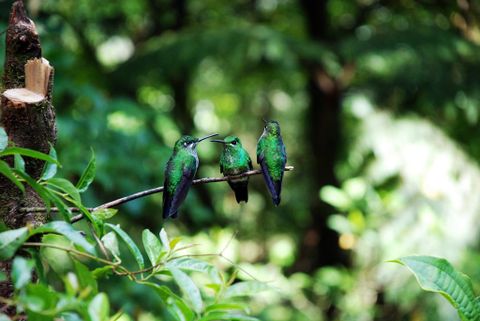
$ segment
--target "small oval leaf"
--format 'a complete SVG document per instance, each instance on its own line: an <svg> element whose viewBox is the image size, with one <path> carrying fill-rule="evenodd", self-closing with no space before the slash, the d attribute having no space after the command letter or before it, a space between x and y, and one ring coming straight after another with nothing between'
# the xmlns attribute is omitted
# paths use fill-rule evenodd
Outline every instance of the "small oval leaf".
<svg viewBox="0 0 480 321"><path fill-rule="evenodd" d="M8 136L5 131L3 127L0 127L0 151L2 151L7 147L8 143Z"/></svg>
<svg viewBox="0 0 480 321"><path fill-rule="evenodd" d="M194 310L199 314L203 309L203 303L199 289L188 275L180 270L174 267L170 267L169 269L175 281L178 285L182 291L189 299L192 304Z"/></svg>
<svg viewBox="0 0 480 321"><path fill-rule="evenodd" d="M10 230L0 233L0 260L6 260L11 258L15 253L18 248L27 240L29 236L29 232L27 227L23 227L15 230Z"/></svg>
<svg viewBox="0 0 480 321"><path fill-rule="evenodd" d="M41 178L43 180L47 180L53 177L54 177L57 172L58 167L56 163L48 162L45 165ZM56 150L52 146L49 153L49 156L58 161Z"/></svg>
<svg viewBox="0 0 480 321"><path fill-rule="evenodd" d="M116 215L118 212L118 210L113 208L98 208L100 209L95 209L91 214L95 219L102 220L102 221L105 220L109 219Z"/></svg>
<svg viewBox="0 0 480 321"><path fill-rule="evenodd" d="M162 250L162 246L159 240L150 230L146 229L145 229L142 234L142 239L144 248L151 263L153 267L154 266L159 263L159 260L161 256Z"/></svg>
<svg viewBox="0 0 480 321"><path fill-rule="evenodd" d="M109 303L108 298L105 293L99 293L93 298L88 307L88 313L92 321L107 321L108 319L110 307L109 308Z"/></svg>
<svg viewBox="0 0 480 321"><path fill-rule="evenodd" d="M12 271L12 279L15 289L21 289L30 282L32 274L32 270L34 266L34 260L28 260L22 257L17 257L13 260Z"/></svg>
<svg viewBox="0 0 480 321"><path fill-rule="evenodd" d="M94 152L92 149L92 154L88 164L87 165L80 178L76 185L77 188L81 193L86 191L91 183L92 183L95 177L96 169L96 161Z"/></svg>
<svg viewBox="0 0 480 321"><path fill-rule="evenodd" d="M140 269L144 269L144 259L138 247L137 246L126 232L121 229L119 225L115 225L108 223L104 224L112 229L126 244L129 250L134 257Z"/></svg>
<svg viewBox="0 0 480 321"><path fill-rule="evenodd" d="M268 285L262 282L256 281L246 281L242 282L236 283L227 288L224 294L225 298L228 298L240 296L249 296L254 295L262 291L270 289Z"/></svg>

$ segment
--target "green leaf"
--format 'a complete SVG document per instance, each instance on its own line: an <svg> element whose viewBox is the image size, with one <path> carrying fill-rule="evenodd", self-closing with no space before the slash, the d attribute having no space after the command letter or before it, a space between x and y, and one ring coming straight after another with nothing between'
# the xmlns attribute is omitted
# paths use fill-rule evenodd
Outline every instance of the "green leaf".
<svg viewBox="0 0 480 321"><path fill-rule="evenodd" d="M0 321L11 321L11 319L6 315L2 313L0 313ZM1 128L0 128L1 131L3 129Z"/></svg>
<svg viewBox="0 0 480 321"><path fill-rule="evenodd" d="M106 276L114 274L113 273L113 266L111 265L105 265L105 266L94 269L92 272L93 275L97 280Z"/></svg>
<svg viewBox="0 0 480 321"><path fill-rule="evenodd" d="M69 207L65 203L63 199L49 189L47 187L46 192L48 197L52 202L58 209L60 213L66 222L70 222L71 216L71 211Z"/></svg>
<svg viewBox="0 0 480 321"><path fill-rule="evenodd" d="M242 296L251 296L263 291L270 289L270 287L263 282L255 281L246 281L242 282L236 283L231 286L227 288L224 294L225 298L228 298Z"/></svg>
<svg viewBox="0 0 480 321"><path fill-rule="evenodd" d="M167 233L166 232L164 228L162 228L159 234L161 242L162 242L164 248L168 251L170 251L170 244Z"/></svg>
<svg viewBox="0 0 480 321"><path fill-rule="evenodd" d="M41 178L43 180L47 180L52 178L56 175L58 167L56 163L51 162L47 162L43 170ZM53 146L52 146L50 150L49 155L52 159L58 160L56 151Z"/></svg>
<svg viewBox="0 0 480 321"><path fill-rule="evenodd" d="M76 185L77 188L81 193L86 191L91 183L92 183L95 177L96 167L96 161L94 152L92 149L92 155L88 164L87 165L80 178Z"/></svg>
<svg viewBox="0 0 480 321"><path fill-rule="evenodd" d="M195 316L194 312L188 307L184 300L171 291L168 287L149 282L141 282L144 284L155 290L156 293L158 294L170 313L174 316L177 321L193 321Z"/></svg>
<svg viewBox="0 0 480 321"><path fill-rule="evenodd" d="M7 279L7 275L3 272L0 271L0 282L2 281L6 281Z"/></svg>
<svg viewBox="0 0 480 321"><path fill-rule="evenodd" d="M91 213L93 217L99 220L106 220L111 218L117 214L118 212L118 210L113 208L99 208L101 209L97 209Z"/></svg>
<svg viewBox="0 0 480 321"><path fill-rule="evenodd" d="M209 314L208 313L216 311L222 311L226 312L231 311L237 311L248 312L248 311L247 307L243 304L237 303L220 303L218 304L213 304L209 306L205 309L205 313Z"/></svg>
<svg viewBox="0 0 480 321"><path fill-rule="evenodd" d="M20 155L38 159L53 163L60 165L58 161L50 156L44 153L29 149L18 147L9 147L0 152L0 157L11 155L20 154Z"/></svg>
<svg viewBox="0 0 480 321"><path fill-rule="evenodd" d="M93 295L97 294L98 290L98 287L97 282L94 277L92 272L84 265L77 260L74 260L74 263L75 273L78 279L79 284L81 288L81 289L85 290L89 293L89 297L93 296Z"/></svg>
<svg viewBox="0 0 480 321"><path fill-rule="evenodd" d="M15 230L10 230L0 233L0 260L6 260L11 258L15 253L18 248L27 240L29 236L29 232L27 227L23 227Z"/></svg>
<svg viewBox="0 0 480 321"><path fill-rule="evenodd" d="M60 221L54 221L43 225L33 230L32 235L36 234L45 233L58 233L63 235L69 239L72 243L82 248L86 251L91 254L96 255L95 246L88 242L84 236L78 231L74 229L72 225L66 222Z"/></svg>
<svg viewBox="0 0 480 321"><path fill-rule="evenodd" d="M39 283L40 284L28 284L26 288L25 295L21 295L22 304L30 311L37 312L48 315L52 317L54 316L54 311L47 311L54 308L58 300L58 294L47 286L47 285ZM37 318L32 318L33 320L37 320Z"/></svg>
<svg viewBox="0 0 480 321"><path fill-rule="evenodd" d="M105 247L107 249L116 257L120 256L119 246L118 245L118 241L115 233L113 232L109 232L102 237L101 240Z"/></svg>
<svg viewBox="0 0 480 321"><path fill-rule="evenodd" d="M421 288L427 291L432 292L439 293L445 297L457 310L460 316L463 320L474 321L480 320L480 307L475 301L475 296L471 281L467 276L455 270L447 260L429 256L408 256L396 260L390 261L404 265L414 274Z"/></svg>
<svg viewBox="0 0 480 321"><path fill-rule="evenodd" d="M73 270L73 263L71 255L67 252L60 249L56 249L52 247L45 246L40 249L40 253L43 259L57 274L61 276L68 272ZM69 248L71 247L71 243L66 237L62 235L51 234L47 234L43 236L42 241L43 244L48 245L59 246Z"/></svg>
<svg viewBox="0 0 480 321"><path fill-rule="evenodd" d="M170 249L174 250L177 245L182 239L182 237L178 236L180 237L175 237L174 239L169 242Z"/></svg>
<svg viewBox="0 0 480 321"><path fill-rule="evenodd" d="M146 229L145 229L142 234L142 238L143 244L144 247L148 257L152 265L153 266L159 263L161 256L162 250L162 246L159 240L150 230Z"/></svg>
<svg viewBox="0 0 480 321"><path fill-rule="evenodd" d="M4 150L7 147L8 143L8 136L5 131L3 127L0 127L0 152Z"/></svg>
<svg viewBox="0 0 480 321"><path fill-rule="evenodd" d="M34 266L33 260L28 260L22 257L16 257L13 261L12 270L12 279L14 286L17 290L22 288L30 282L32 274L32 270Z"/></svg>
<svg viewBox="0 0 480 321"><path fill-rule="evenodd" d="M64 192L70 196L76 202L81 203L81 199L80 194L76 187L69 181L63 178L52 178L47 181L48 185L56 188Z"/></svg>
<svg viewBox="0 0 480 321"><path fill-rule="evenodd" d="M198 321L208 321L221 320L242 321L259 321L259 319L245 315L241 314L226 312L213 312L199 319Z"/></svg>
<svg viewBox="0 0 480 321"><path fill-rule="evenodd" d="M209 275L213 281L213 282L217 284L221 284L222 282L219 271L215 267L211 265L206 262L196 259L187 257L182 258L174 259L168 262L167 267L173 267L178 268L182 270L193 271L205 273Z"/></svg>
<svg viewBox="0 0 480 321"><path fill-rule="evenodd" d="M115 225L108 223L104 224L112 229L126 244L129 250L134 257L140 269L142 269L145 267L144 263L144 259L138 247L137 246L126 232L121 229L119 225Z"/></svg>
<svg viewBox="0 0 480 321"><path fill-rule="evenodd" d="M192 304L194 310L199 314L203 309L203 302L201 296L200 291L190 277L179 269L174 267L169 267L170 272L171 272L174 279L182 291L189 299Z"/></svg>
<svg viewBox="0 0 480 321"><path fill-rule="evenodd" d="M108 298L105 293L98 293L93 299L90 303L88 307L88 313L92 321L107 321L109 316L109 310L110 310Z"/></svg>
<svg viewBox="0 0 480 321"><path fill-rule="evenodd" d="M24 172L25 172L25 162L23 158L19 154L15 154L14 157L14 168L19 171Z"/></svg>
<svg viewBox="0 0 480 321"><path fill-rule="evenodd" d="M23 185L14 174L13 171L7 163L2 160L0 160L0 174L1 174L6 177L11 181L23 192L25 191L25 189Z"/></svg>

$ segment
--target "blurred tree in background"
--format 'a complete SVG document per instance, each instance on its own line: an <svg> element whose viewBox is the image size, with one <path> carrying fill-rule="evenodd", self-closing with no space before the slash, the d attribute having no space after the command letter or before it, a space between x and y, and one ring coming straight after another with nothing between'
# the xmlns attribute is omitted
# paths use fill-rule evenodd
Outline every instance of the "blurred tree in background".
<svg viewBox="0 0 480 321"><path fill-rule="evenodd" d="M238 207L227 184L198 185L191 189L179 220L165 223L171 234L188 235L206 251L226 243L234 230L239 232L228 253L261 280L269 281L281 291L259 295L251 309L264 320L455 320L456 314L440 297L422 296L410 276L384 261L408 254L442 255L471 274L475 284L480 287L478 243L480 208L477 192L480 188L480 138L478 134L480 87L480 5L477 1L289 0L188 1L184 0L93 1L89 0L25 1L41 35L45 56L55 68L55 98L59 131L58 150L66 178L77 179L86 163L92 146L97 156L98 176L84 203L94 205L163 183L163 170L174 143L182 133L197 135L213 132L238 135L254 160L256 142L262 131L262 117L280 121L290 163L296 170L285 175L281 206L273 208L261 178L251 178L249 203ZM155 320L159 306L144 289L105 282L113 305L129 313L133 320ZM132 232L148 228L158 231L162 225L160 194L123 205L115 219ZM219 145L205 143L199 147L201 163L197 177L218 176ZM6 29L10 0L0 2L0 29Z"/></svg>

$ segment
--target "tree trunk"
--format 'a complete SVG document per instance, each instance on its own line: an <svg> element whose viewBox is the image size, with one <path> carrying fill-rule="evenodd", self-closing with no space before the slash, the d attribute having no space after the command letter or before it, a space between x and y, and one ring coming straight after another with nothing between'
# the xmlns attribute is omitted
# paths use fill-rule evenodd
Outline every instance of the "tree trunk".
<svg viewBox="0 0 480 321"><path fill-rule="evenodd" d="M333 213L333 209L327 204L321 201L318 196L318 191L325 185L338 185L334 170L340 145L341 127L340 115L341 111L341 95L339 83L327 74L325 70L318 64L313 64L307 66L309 106L306 115L305 139L308 143L308 166L305 170L311 178L309 205L312 223L305 232L299 259L294 269L310 272L322 266L331 265L345 264L347 260L345 255L338 245L338 234L327 227L328 217ZM301 0L300 3L304 11L307 31L312 40L322 43L329 42L329 31L327 7L327 0Z"/></svg>
<svg viewBox="0 0 480 321"><path fill-rule="evenodd" d="M41 48L37 32L34 23L28 18L22 1L13 2L6 38L6 55L3 79L3 93L1 99L0 125L4 128L8 136L10 145L32 149L42 152L47 153L56 140L55 112L51 103L53 83L53 70L45 59L36 59L41 57ZM17 210L21 207L42 207L44 204L34 190L27 186L24 195L18 188L2 175L0 175L0 217L8 227L13 229L28 225L39 226L47 221L47 213L22 213ZM32 178L38 179L42 172L45 162L25 157L25 170ZM10 297L12 293L11 281L0 282L0 297ZM10 267L10 262L0 262L0 271L9 273ZM38 80L34 77L44 77L39 88L32 86L30 79ZM34 100L25 98L30 94L38 98ZM27 60L34 69L26 69ZM10 157L5 160L11 164L14 160Z"/></svg>

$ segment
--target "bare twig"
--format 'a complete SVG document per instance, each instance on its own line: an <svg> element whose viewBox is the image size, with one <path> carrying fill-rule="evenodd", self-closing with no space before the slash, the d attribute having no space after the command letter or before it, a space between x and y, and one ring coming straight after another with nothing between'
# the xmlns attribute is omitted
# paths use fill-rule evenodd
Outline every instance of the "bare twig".
<svg viewBox="0 0 480 321"><path fill-rule="evenodd" d="M87 208L87 210L91 212L102 209L112 208L117 206L134 200L140 198L150 195L158 193L163 192L164 188L163 186L162 186L142 191L108 202L92 208ZM193 181L192 185L204 184L211 183L219 182L228 181L244 177L258 175L263 172L259 169L255 170L251 170L241 174L237 175L221 177L209 177L197 179ZM25 208L20 208L20 212L45 212L48 210L43 207L23 207ZM71 223L77 222L84 218L84 214L79 214L71 218ZM75 212L80 212L80 209L71 206L70 211ZM291 171L295 168L292 166L286 166L284 171ZM54 207L49 209L52 212L57 212L60 210L58 208Z"/></svg>

